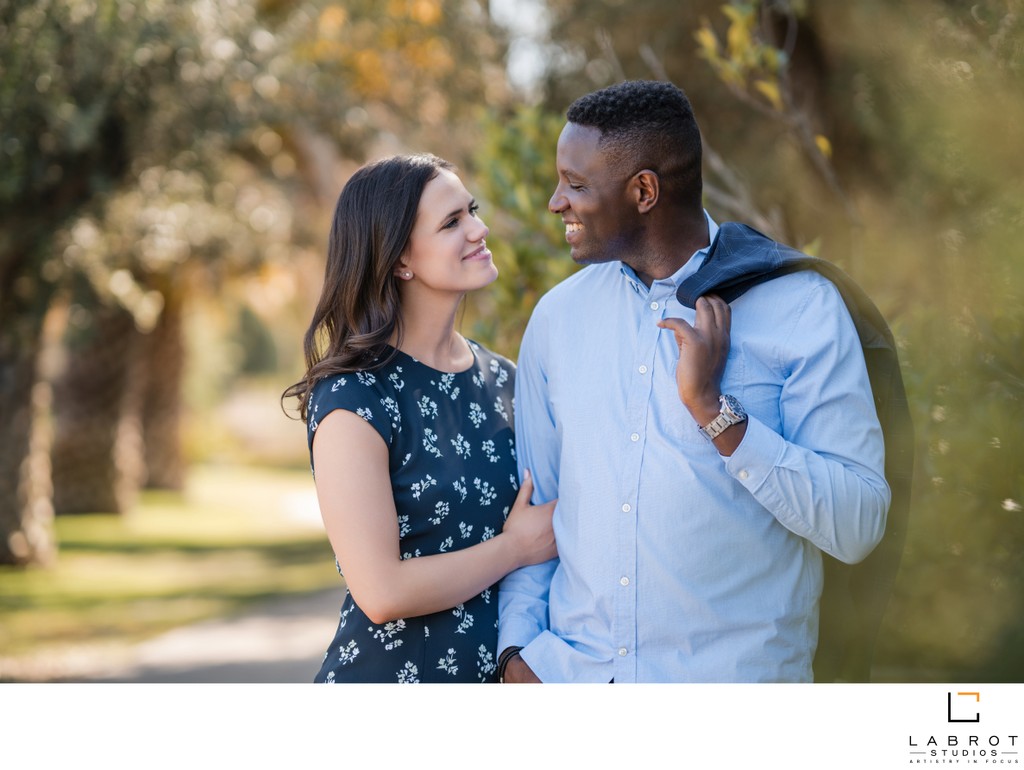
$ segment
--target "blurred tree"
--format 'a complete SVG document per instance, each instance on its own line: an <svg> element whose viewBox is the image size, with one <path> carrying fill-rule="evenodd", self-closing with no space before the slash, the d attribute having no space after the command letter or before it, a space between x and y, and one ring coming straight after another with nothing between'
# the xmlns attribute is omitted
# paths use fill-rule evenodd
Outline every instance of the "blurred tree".
<svg viewBox="0 0 1024 770"><path fill-rule="evenodd" d="M199 193L213 200L214 184L195 184L199 170L222 168L226 151L252 137L252 120L262 99L275 90L272 82L255 79L256 62L271 55L275 37L257 25L246 5L135 3L110 0L98 3L16 3L3 8L3 31L11 44L3 47L1 145L7 161L0 179L0 368L3 388L2 429L18 437L0 459L3 562L44 561L53 554L52 538L27 537L47 529L37 523L51 515L46 461L25 463L29 445L46 458L45 433L31 417L29 394L35 383L42 318L61 280L77 274L88 280L74 292L71 337L90 327L94 335L78 357L73 344L57 417L71 420L71 413L116 417L136 412L121 402L139 391L124 380L137 368L129 363L135 333L152 330L164 306L176 305L146 284L177 269L196 248L239 243L216 225L224 216L191 221L191 232L181 238L188 214L200 214L192 204ZM121 427L94 423L89 431L58 429L57 438L100 442L76 456L116 466L91 478L119 478L118 458L133 454L114 451ZM229 186L216 192L238 204L227 212L251 231L265 233L281 215L259 195ZM107 379L83 376L98 345L115 359L103 373ZM96 510L99 503L71 485L59 497ZM118 231L103 227L111 201L122 224L130 220L141 226ZM85 477L68 471L67 453L58 453L58 481ZM173 390L178 376L160 377L158 369L150 379L149 392L167 382ZM53 237L78 217L60 251ZM148 178L150 196L122 194L119 190L144 188ZM156 355L150 363L176 365L175 355ZM151 203L157 192L170 190L168 206ZM238 39L256 54L243 57Z"/></svg>
<svg viewBox="0 0 1024 770"><path fill-rule="evenodd" d="M32 392L39 389L36 377L43 319L63 268L48 248L55 230L113 188L129 167L127 146L133 138L126 115L150 110L148 70L124 67L135 47L123 45L140 35L138 26L104 7L102 15L80 3L6 3L0 10L0 31L6 42L0 50L0 150L4 155L4 171L0 179L0 432L11 438L0 455L0 563L20 563L51 560L55 546L48 521L53 515L49 491L48 438L32 408ZM107 40L106 46L93 46L94 38Z"/></svg>
<svg viewBox="0 0 1024 770"><path fill-rule="evenodd" d="M181 316L188 294L215 292L234 276L269 260L284 261L290 249L292 206L275 184L265 181L249 162L210 158L207 170L220 169L221 179L197 171L151 167L142 172L137 185L109 198L102 225L82 218L70 231L64 259L86 279L84 288L70 295L71 309L65 343L67 363L57 384L58 396L55 400L56 431L53 462L56 512L128 511L140 483L167 488L181 488L184 466L178 434L184 355ZM133 323L103 324L102 319L128 317ZM103 328L98 337L88 331Z"/></svg>
<svg viewBox="0 0 1024 770"><path fill-rule="evenodd" d="M5 155L0 194L0 429L16 437L0 455L0 562L44 561L52 555L48 433L42 420L48 394L37 387L39 339L45 313L62 282L71 304L68 353L59 393L57 482L85 477L65 472L83 452L111 465L94 479L137 478L141 475L117 464L116 438L130 433L110 425L74 431L72 413L123 421L128 415L143 427L148 458L161 457L168 468L181 467L171 423L179 412L181 345L175 314L183 304L185 286L216 286L263 261L287 262L290 244L310 236L310 230L292 228L292 205L337 195L338 151L359 155L382 128L459 151L450 123L503 95L499 48L487 12L476 2L393 1L388 3L272 2L183 3L74 0L66 3L16 2L0 7L0 33L7 39L0 61L0 151ZM101 503L71 484L58 498L92 510ZM95 352L101 339L104 353L124 358L98 375ZM202 264L202 281L176 277ZM146 366L130 364L133 349L147 354ZM70 294L70 279L76 272L88 280ZM146 374L144 386L124 381L134 372ZM180 484L180 472L172 471L160 483ZM164 403L162 419L146 407ZM65 454L71 435L80 449ZM133 337L150 333L142 346Z"/></svg>
<svg viewBox="0 0 1024 770"><path fill-rule="evenodd" d="M153 284L164 299L162 310L156 324L136 354L138 361L137 375L141 380L141 424L144 459L144 483L149 488L179 490L184 487L186 464L184 459L181 439L182 395L186 356L183 323L186 290L173 284L186 279L183 275L165 275L161 281L154 280Z"/></svg>
<svg viewBox="0 0 1024 770"><path fill-rule="evenodd" d="M278 360L273 338L266 326L256 313L246 305L242 305L237 315L237 330L236 335L242 349L242 355L239 367L242 373L251 375L274 372L278 367Z"/></svg>
<svg viewBox="0 0 1024 770"><path fill-rule="evenodd" d="M122 94L123 84L144 75L148 83L143 92L129 92L108 119L122 125L126 140L120 148L126 169L109 169L108 190L84 202L92 210L74 225L62 259L47 262L52 274L84 275L90 287L73 292L71 321L100 333L89 345L79 345L81 329L69 329L67 367L59 386L54 474L58 511L124 510L146 469L138 470L138 428L162 426L144 435L150 456L161 455L170 469L181 465L175 425L139 416L146 404L164 403L164 414L176 415L180 386L180 344L169 316L144 348L134 338L155 328L165 307L180 307L182 298L165 294L185 284L171 278L189 259L205 259L215 277L248 268L265 258L283 259L281 244L288 241L291 209L283 195L268 196L258 185L226 175L230 157L263 157L265 148L275 149L273 132L253 130L277 111L266 105L276 86L253 77L274 51L275 39L245 6L216 9L203 3L171 8L159 4L143 9L121 2L98 7L86 3L46 17L44 28L80 54L63 71L73 73L76 105L93 100L96 112L105 109L104 93ZM287 157L279 157L265 169L286 176L290 168ZM97 344L110 360L97 380ZM132 361L135 351L151 353L145 368ZM102 323L127 314L135 323ZM180 474L172 470L162 481L180 483ZM116 492L104 489L106 479L119 480ZM35 215L44 222L50 209L43 207ZM107 137L91 137L83 141L103 143ZM146 386L133 381L144 375ZM159 482L160 470L149 476Z"/></svg>
<svg viewBox="0 0 1024 770"><path fill-rule="evenodd" d="M57 513L121 512L131 507L145 471L142 445L141 404L141 378L132 369L141 363L134 348L143 344L132 314L119 305L101 303L85 276L73 276L72 308L64 344L70 363L65 374L53 386L54 441L52 455L54 506Z"/></svg>

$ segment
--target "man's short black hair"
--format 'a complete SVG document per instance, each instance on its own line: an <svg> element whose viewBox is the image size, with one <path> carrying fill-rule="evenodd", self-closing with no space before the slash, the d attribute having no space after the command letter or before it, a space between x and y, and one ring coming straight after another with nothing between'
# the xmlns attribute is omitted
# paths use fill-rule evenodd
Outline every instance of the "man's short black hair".
<svg viewBox="0 0 1024 770"><path fill-rule="evenodd" d="M677 203L700 206L702 193L700 132L689 100L681 89L668 82L635 80L622 82L580 97L568 108L566 116L569 122L599 130L602 135L599 146L608 151L613 161L626 173L633 173L647 167L657 173L665 192Z"/></svg>

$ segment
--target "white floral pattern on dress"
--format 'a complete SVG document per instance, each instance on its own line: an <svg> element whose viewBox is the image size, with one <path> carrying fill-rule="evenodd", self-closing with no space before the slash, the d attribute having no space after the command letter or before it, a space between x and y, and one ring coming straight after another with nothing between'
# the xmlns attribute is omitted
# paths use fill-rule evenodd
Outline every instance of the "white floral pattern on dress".
<svg viewBox="0 0 1024 770"><path fill-rule="evenodd" d="M442 451L435 445L438 439L436 434L431 429L424 429L423 447L430 454L437 458L443 457Z"/></svg>
<svg viewBox="0 0 1024 770"><path fill-rule="evenodd" d="M507 380L509 375L506 369L500 365L496 359L492 359L490 363L490 371L496 374L495 382L500 388Z"/></svg>
<svg viewBox="0 0 1024 770"><path fill-rule="evenodd" d="M487 682L497 672L497 665L493 653L484 645L480 645L478 649L478 658L477 662L478 670L478 679L482 682Z"/></svg>
<svg viewBox="0 0 1024 770"><path fill-rule="evenodd" d="M467 612L464 604L458 604L452 611L453 615L460 620L459 624L454 632L460 634L464 634L467 630L473 626L474 620L473 615Z"/></svg>
<svg viewBox="0 0 1024 770"><path fill-rule="evenodd" d="M514 365L471 342L476 364L463 373L440 373L400 352L379 368L329 377L315 385L308 400L307 436L310 444L324 417L336 408L351 411L369 423L387 443L401 560L457 551L494 538L501 528L519 485L513 451ZM495 585L454 608L423 616L397 619L373 624L346 590L334 640L327 648L317 682L493 682L496 674L497 612Z"/></svg>
<svg viewBox="0 0 1024 770"><path fill-rule="evenodd" d="M458 673L458 665L456 659L456 652L454 648L448 648L447 655L439 659L437 668L453 676Z"/></svg>
<svg viewBox="0 0 1024 770"><path fill-rule="evenodd" d="M403 645L403 639L398 637L406 627L406 622L403 618L397 620L388 622L381 626L375 627L371 625L368 629L372 636L383 644L385 650L392 650Z"/></svg>
<svg viewBox="0 0 1024 770"><path fill-rule="evenodd" d="M482 447L484 454L491 463L497 462L500 458L496 451L494 441L489 439L489 440L483 442Z"/></svg>
<svg viewBox="0 0 1024 770"><path fill-rule="evenodd" d="M428 396L424 395L419 401L418 404L419 409L422 416L436 418L438 413L437 403L430 399Z"/></svg>
<svg viewBox="0 0 1024 770"><path fill-rule="evenodd" d="M467 458L471 456L471 447L468 441L459 432L455 438L451 439L451 444L454 446L456 454L460 457Z"/></svg>
<svg viewBox="0 0 1024 770"><path fill-rule="evenodd" d="M480 505L489 505L497 498L497 493L490 483L479 478L474 478L474 486L480 493Z"/></svg>
<svg viewBox="0 0 1024 770"><path fill-rule="evenodd" d="M350 640L347 644L340 646L338 651L341 665L349 665L356 659L360 652L356 640Z"/></svg>
<svg viewBox="0 0 1024 770"><path fill-rule="evenodd" d="M501 416L504 420L508 420L509 416L503 398L499 396L495 399L494 406L495 412Z"/></svg>
<svg viewBox="0 0 1024 770"><path fill-rule="evenodd" d="M453 487L460 495L460 502L464 502L468 493L468 489L464 477L461 477L453 482Z"/></svg>
<svg viewBox="0 0 1024 770"><path fill-rule="evenodd" d="M428 474L427 474L426 478L419 482L417 482L412 485L413 497L418 500L426 489L437 484L436 480Z"/></svg>
<svg viewBox="0 0 1024 770"><path fill-rule="evenodd" d="M403 683L407 684L412 683L419 683L419 672L417 667L410 661L406 661L403 667L398 671L396 675L398 683Z"/></svg>
<svg viewBox="0 0 1024 770"><path fill-rule="evenodd" d="M479 428L482 423L487 419L487 416L481 405L475 402L470 402L469 419L473 423L474 427Z"/></svg>
<svg viewBox="0 0 1024 770"><path fill-rule="evenodd" d="M439 525L445 519L449 512L450 508L449 503L445 501L439 501L435 504L434 515L430 518L430 522L435 525Z"/></svg>

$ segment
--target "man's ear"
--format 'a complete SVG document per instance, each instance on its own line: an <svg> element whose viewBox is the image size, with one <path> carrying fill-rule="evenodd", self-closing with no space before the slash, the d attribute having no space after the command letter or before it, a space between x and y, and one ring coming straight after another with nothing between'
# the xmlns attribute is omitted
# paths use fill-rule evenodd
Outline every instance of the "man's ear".
<svg viewBox="0 0 1024 770"><path fill-rule="evenodd" d="M660 192L660 181L657 173L649 169L641 169L630 179L630 191L640 213L648 213L657 204Z"/></svg>

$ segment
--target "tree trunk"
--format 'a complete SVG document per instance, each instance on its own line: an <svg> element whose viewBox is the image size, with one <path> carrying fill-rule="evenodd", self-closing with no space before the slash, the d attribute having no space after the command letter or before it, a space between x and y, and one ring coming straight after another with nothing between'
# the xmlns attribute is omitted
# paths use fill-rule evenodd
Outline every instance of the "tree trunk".
<svg viewBox="0 0 1024 770"><path fill-rule="evenodd" d="M165 303L157 326L146 338L141 354L142 363L140 373L143 379L142 423L147 473L146 486L150 488L180 490L184 487L185 465L181 444L182 386L185 363L185 350L183 328L183 299L180 288L176 286L162 286Z"/></svg>
<svg viewBox="0 0 1024 770"><path fill-rule="evenodd" d="M0 437L0 528L0 564L19 565L51 563L56 555L56 543L53 525L49 455L50 436L45 413L50 399L49 385L36 377L42 328L25 329L26 322L13 322L5 328L0 324Z"/></svg>
<svg viewBox="0 0 1024 770"><path fill-rule="evenodd" d="M105 512L124 513L132 507L145 475L141 433L141 382L137 372L140 335L131 315L120 307L110 308L93 302L89 311L81 306L72 311L67 342L67 363L54 388L55 435L53 453L54 506L57 514Z"/></svg>

